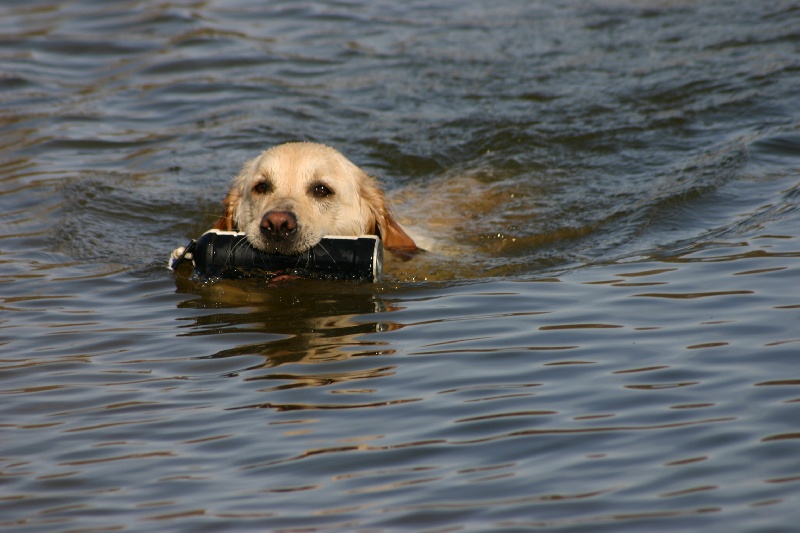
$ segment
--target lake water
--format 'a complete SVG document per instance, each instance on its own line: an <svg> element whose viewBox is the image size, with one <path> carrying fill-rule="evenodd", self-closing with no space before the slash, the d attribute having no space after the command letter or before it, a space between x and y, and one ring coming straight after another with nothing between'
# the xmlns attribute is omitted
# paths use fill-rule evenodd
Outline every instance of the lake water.
<svg viewBox="0 0 800 533"><path fill-rule="evenodd" d="M120 531L693 531L786 532L800 529L800 6L794 1L697 0L427 1L5 1L0 8L0 382L0 529L17 532ZM268 288L257 280L202 283L175 276L163 267L169 251L201 233L212 222L231 175L262 149L294 139L330 144L382 180L404 223L421 228L459 253L426 253L407 261L388 261L385 279L377 284L309 281Z"/></svg>

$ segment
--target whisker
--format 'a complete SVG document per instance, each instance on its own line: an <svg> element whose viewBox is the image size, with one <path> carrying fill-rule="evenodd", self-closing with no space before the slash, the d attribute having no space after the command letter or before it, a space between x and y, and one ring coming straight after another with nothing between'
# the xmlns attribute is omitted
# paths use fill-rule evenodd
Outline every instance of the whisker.
<svg viewBox="0 0 800 533"><path fill-rule="evenodd" d="M294 265L295 268L302 268L301 264L304 260L304 266L307 270L311 265L312 254L310 250L307 250L306 253L299 254Z"/></svg>
<svg viewBox="0 0 800 533"><path fill-rule="evenodd" d="M318 245L325 253L331 260L334 265L336 265L336 261L333 255L326 249L322 243L322 241L321 240L318 244Z"/></svg>
<svg viewBox="0 0 800 533"><path fill-rule="evenodd" d="M242 247L247 245L247 238L245 237L235 243L231 248L226 258L225 266L230 266L235 252L238 247Z"/></svg>

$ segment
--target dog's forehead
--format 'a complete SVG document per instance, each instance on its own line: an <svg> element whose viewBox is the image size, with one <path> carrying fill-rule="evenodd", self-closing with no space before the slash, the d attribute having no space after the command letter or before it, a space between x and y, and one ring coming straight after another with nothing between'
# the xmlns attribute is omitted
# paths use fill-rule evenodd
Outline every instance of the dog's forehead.
<svg viewBox="0 0 800 533"><path fill-rule="evenodd" d="M358 191L361 171L342 155L333 149L318 145L299 145L284 145L268 150L261 155L257 163L258 173L269 178L278 189L300 193L312 182L322 182L340 192L349 191L354 194Z"/></svg>
<svg viewBox="0 0 800 533"><path fill-rule="evenodd" d="M258 167L260 171L277 179L285 178L292 181L299 179L310 179L316 177L322 177L333 173L338 174L342 171L342 162L326 153L299 153L291 151L265 152L260 159Z"/></svg>

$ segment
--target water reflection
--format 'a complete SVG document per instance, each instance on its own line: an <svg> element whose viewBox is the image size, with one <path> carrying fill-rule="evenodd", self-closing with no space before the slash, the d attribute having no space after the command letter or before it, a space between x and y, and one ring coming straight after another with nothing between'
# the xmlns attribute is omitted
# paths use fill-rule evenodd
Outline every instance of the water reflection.
<svg viewBox="0 0 800 533"><path fill-rule="evenodd" d="M366 334L399 330L401 325L385 320L386 313L397 310L398 306L381 297L372 285L314 280L296 280L284 285L271 286L260 280L219 280L206 282L176 277L179 293L192 294L196 297L183 301L179 307L190 309L217 309L217 311L192 318L186 336L193 337L226 334L236 337L259 338L257 342L240 343L207 356L212 359L231 358L242 356L262 356L263 361L232 373L230 377L242 376L245 381L265 383L264 393L302 388L323 388L331 393L340 395L337 400L327 395L324 401L308 403L279 403L271 401L239 407L266 407L282 411L288 410L368 407L374 404L351 398L369 396L376 391L365 381L394 375L394 366L381 359L374 362L357 362L351 365L341 364L349 360L387 356L397 352L388 342L375 339L365 340ZM379 402L383 405L413 400L398 399Z"/></svg>

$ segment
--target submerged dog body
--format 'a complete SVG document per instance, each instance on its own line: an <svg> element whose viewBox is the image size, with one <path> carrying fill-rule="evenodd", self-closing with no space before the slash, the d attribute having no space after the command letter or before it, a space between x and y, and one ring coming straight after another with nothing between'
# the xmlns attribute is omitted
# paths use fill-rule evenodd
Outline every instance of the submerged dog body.
<svg viewBox="0 0 800 533"><path fill-rule="evenodd" d="M223 213L214 225L215 229L244 232L248 240L255 248L268 252L289 255L299 254L314 246L324 236L378 235L386 249L402 252L412 252L418 249L414 241L391 215L384 195L375 180L333 148L316 143L296 142L273 147L246 163L236 178L223 202ZM173 251L173 257L182 254L182 249Z"/></svg>

